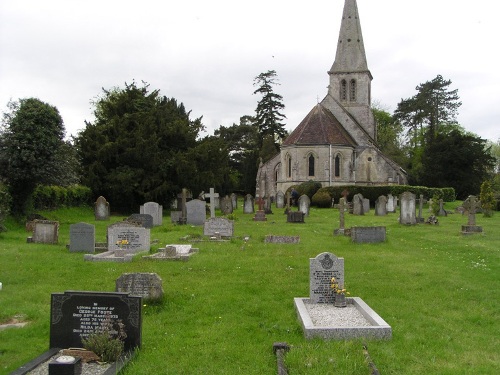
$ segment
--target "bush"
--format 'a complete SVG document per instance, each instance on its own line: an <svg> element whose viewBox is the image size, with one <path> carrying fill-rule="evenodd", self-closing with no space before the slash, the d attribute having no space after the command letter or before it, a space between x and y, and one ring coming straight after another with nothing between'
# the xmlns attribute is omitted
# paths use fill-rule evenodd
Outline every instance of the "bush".
<svg viewBox="0 0 500 375"><path fill-rule="evenodd" d="M330 195L327 191L319 189L313 196L311 201L314 206L322 208L327 208L331 207L331 203L332 199Z"/></svg>
<svg viewBox="0 0 500 375"><path fill-rule="evenodd" d="M8 191L8 190L4 185L0 184L0 232L2 232L6 230L6 229L3 224L4 220L8 216L10 211L11 197Z"/></svg>
<svg viewBox="0 0 500 375"><path fill-rule="evenodd" d="M36 209L55 209L61 207L71 207L91 204L91 200L92 194L90 188L80 185L72 185L67 187L40 185L38 185L32 195L34 207Z"/></svg>
<svg viewBox="0 0 500 375"><path fill-rule="evenodd" d="M312 181L305 182L300 184L301 185L296 186L296 189L299 194L299 196L303 195L307 195L311 200L313 196L321 187L321 183L314 181L310 180Z"/></svg>

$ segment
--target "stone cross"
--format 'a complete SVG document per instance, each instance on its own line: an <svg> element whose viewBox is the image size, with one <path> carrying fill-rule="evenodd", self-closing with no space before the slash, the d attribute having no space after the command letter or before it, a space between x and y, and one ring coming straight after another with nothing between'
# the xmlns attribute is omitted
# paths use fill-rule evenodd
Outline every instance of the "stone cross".
<svg viewBox="0 0 500 375"><path fill-rule="evenodd" d="M219 197L219 194L215 192L214 188L210 188L210 192L209 196L210 200L210 216L211 218L215 218L215 198Z"/></svg>
<svg viewBox="0 0 500 375"><path fill-rule="evenodd" d="M345 210L345 199L347 198L340 198L339 205L339 229L342 231L344 231L345 227L345 216L344 218Z"/></svg>
<svg viewBox="0 0 500 375"><path fill-rule="evenodd" d="M257 203L259 207L259 211L262 211L263 210L264 200L262 197L259 197L257 201Z"/></svg>
<svg viewBox="0 0 500 375"><path fill-rule="evenodd" d="M477 205L477 201L475 196L471 195L470 195L467 200L468 201L466 205L464 205L465 207L468 211L468 225L476 225L476 214L475 216Z"/></svg>

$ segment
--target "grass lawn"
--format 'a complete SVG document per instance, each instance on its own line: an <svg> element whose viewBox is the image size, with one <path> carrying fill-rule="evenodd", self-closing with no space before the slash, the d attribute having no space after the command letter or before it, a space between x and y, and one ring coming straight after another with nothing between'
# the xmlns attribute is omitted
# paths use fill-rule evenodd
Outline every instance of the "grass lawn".
<svg viewBox="0 0 500 375"><path fill-rule="evenodd" d="M82 253L71 253L64 247L69 241L69 225L82 221L96 225L96 241L105 241L107 224L123 220L122 216L113 216L109 222L95 222L91 208L62 209L41 214L60 223L59 245L27 244L25 227L10 220L5 224L10 231L0 234L0 281L4 284L0 294L0 324L15 318L29 322L27 326L0 331L0 374L7 374L49 349L50 295L68 290L114 291L116 279L124 272L155 272L162 278L165 297L163 303L143 306L143 334L142 348L132 362L121 372L126 375L151 374L276 374L276 361L272 349L273 342L287 342L292 348L285 358L290 374L369 374L370 370L364 356L362 341L340 342L304 339L293 305L293 297L309 297L309 260L325 250L345 259L345 281L351 295L360 297L393 327L393 338L389 341L367 341L369 354L381 374L454 374L500 374L500 213L490 219L477 215L477 224L484 228L484 234L463 237L459 231L468 218L457 213L439 219L439 225L402 226L398 224L398 214L376 217L372 211L364 216L346 215L346 226L387 226L387 241L382 244L353 244L348 237L333 237L333 230L338 227L338 210L312 208L305 224L289 224L280 208L264 222L252 222L253 215L243 215L241 207L236 211L235 238L227 242L207 242L193 243L201 250L186 262L166 262L144 261L139 256L129 263L84 262ZM152 229L150 238L159 240L154 250L170 243L179 243L182 236L203 234L202 227L174 226L166 216L163 226ZM270 234L300 236L300 244L266 244L263 237ZM446 204L445 209L453 210L460 202Z"/></svg>

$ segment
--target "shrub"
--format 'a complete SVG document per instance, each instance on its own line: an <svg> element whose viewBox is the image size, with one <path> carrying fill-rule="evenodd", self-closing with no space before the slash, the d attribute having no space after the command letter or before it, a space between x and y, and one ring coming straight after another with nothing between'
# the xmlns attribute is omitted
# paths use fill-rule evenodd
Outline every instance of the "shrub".
<svg viewBox="0 0 500 375"><path fill-rule="evenodd" d="M489 217L493 216L493 211L496 205L495 197L491 187L491 183L485 180L481 186L480 196L481 206L483 210L484 217Z"/></svg>
<svg viewBox="0 0 500 375"><path fill-rule="evenodd" d="M54 209L66 206L66 207L86 205L91 203L91 198L92 194L90 188L80 185L73 185L66 187L54 186L40 185L36 187L32 197L35 209Z"/></svg>
<svg viewBox="0 0 500 375"><path fill-rule="evenodd" d="M89 335L86 339L82 339L82 343L85 349L93 352L100 357L103 362L114 362L120 357L124 350L124 341L126 337L123 324L120 320L113 322L110 318L106 318L103 322L101 328L97 331Z"/></svg>
<svg viewBox="0 0 500 375"><path fill-rule="evenodd" d="M307 195L311 200L313 196L321 187L321 183L314 181L311 181L313 180L302 183L296 187L296 189L299 194L299 196L303 195Z"/></svg>
<svg viewBox="0 0 500 375"><path fill-rule="evenodd" d="M312 199L312 205L322 208L326 208L331 207L331 204L332 198L328 192L328 191L319 189L313 196Z"/></svg>
<svg viewBox="0 0 500 375"><path fill-rule="evenodd" d="M0 232L5 231L6 229L3 224L4 220L8 216L10 211L11 197L9 193L7 188L4 185L0 184Z"/></svg>

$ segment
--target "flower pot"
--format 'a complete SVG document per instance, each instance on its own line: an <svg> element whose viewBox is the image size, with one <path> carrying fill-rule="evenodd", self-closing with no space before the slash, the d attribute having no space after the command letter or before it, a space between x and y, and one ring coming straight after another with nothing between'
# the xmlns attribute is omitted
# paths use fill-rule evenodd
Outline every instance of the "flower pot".
<svg viewBox="0 0 500 375"><path fill-rule="evenodd" d="M334 306L337 307L341 308L347 306L347 303L345 294L336 294L335 297Z"/></svg>

